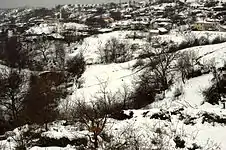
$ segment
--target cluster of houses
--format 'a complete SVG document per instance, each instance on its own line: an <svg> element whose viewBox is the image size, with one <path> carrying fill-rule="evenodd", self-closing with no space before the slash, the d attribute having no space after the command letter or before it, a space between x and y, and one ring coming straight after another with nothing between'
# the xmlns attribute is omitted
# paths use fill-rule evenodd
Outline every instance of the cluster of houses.
<svg viewBox="0 0 226 150"><path fill-rule="evenodd" d="M39 17L28 18L28 22L13 21L0 24L0 30L2 35L8 32L8 37L13 34L22 35L26 37L33 36L42 36L44 35L51 39L56 39L61 40L65 39L74 41L95 34L114 31L112 30L144 30L149 32L152 34L167 34L172 29L182 24L180 23L190 24L192 30L215 30L226 31L226 26L224 26L226 17L225 7L223 3L219 3L212 7L207 7L202 3L188 3L177 0L169 3L164 2L158 3L158 1L135 1L129 0L123 3L119 0L119 3L92 4L82 5L60 5L51 9L53 15L46 15ZM37 32L33 32L32 28L39 27L44 24L55 30L48 30L48 32L43 31ZM73 24L77 24L72 28L65 27L65 24ZM33 13L30 9L28 12Z"/></svg>
<svg viewBox="0 0 226 150"><path fill-rule="evenodd" d="M202 31L206 30L213 31L226 31L226 25L225 27L226 21L226 8L224 3L220 2L218 2L215 6L211 7L207 7L203 4L194 3L192 4L191 5L193 9L191 12L192 15L195 16L196 20L193 25L193 30L197 30Z"/></svg>

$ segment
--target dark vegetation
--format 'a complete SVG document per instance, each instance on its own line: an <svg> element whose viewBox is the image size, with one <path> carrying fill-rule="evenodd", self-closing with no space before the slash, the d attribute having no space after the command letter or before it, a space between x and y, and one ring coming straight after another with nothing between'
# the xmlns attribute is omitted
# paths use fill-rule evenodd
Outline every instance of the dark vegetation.
<svg viewBox="0 0 226 150"><path fill-rule="evenodd" d="M46 131L48 128L47 123L56 120L59 116L59 112L57 108L60 100L66 98L68 92L66 87L72 78L76 77L76 81L79 79L85 70L85 62L82 54L74 57L69 60L65 60L65 50L62 42L51 43L55 45L55 49L51 50L49 48L49 44L50 42L43 39L37 43L33 43L21 41L18 37L7 38L2 44L0 58L1 60L1 64L8 66L1 70L0 79L0 121L1 119L0 128L0 134L19 126L26 124L34 124L45 125Z"/></svg>
<svg viewBox="0 0 226 150"><path fill-rule="evenodd" d="M205 102L207 102L213 105L220 105L218 104L223 103L223 108L225 108L225 105L223 99L225 99L226 91L226 83L225 72L226 68L225 66L219 69L213 68L213 74L214 76L212 80L212 86L208 88L203 91L203 94L205 98Z"/></svg>
<svg viewBox="0 0 226 150"><path fill-rule="evenodd" d="M112 38L107 41L107 42L102 49L102 47L99 48L99 52L100 58L101 63L109 64L110 63L120 63L125 62L132 59L132 53L130 47L125 42L119 41L119 40L115 38Z"/></svg>

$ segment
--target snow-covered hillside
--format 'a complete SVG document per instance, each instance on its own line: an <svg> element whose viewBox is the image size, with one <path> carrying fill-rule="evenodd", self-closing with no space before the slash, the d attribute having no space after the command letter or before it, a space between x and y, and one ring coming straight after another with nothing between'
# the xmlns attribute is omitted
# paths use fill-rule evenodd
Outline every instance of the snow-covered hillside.
<svg viewBox="0 0 226 150"><path fill-rule="evenodd" d="M21 124L12 127L12 131L4 130L8 132L0 136L0 150L17 150L23 146L32 150L87 150L91 149L100 150L195 150L226 150L226 110L224 106L226 102L222 101L214 105L208 103L203 93L211 87L217 86L220 97L225 98L219 89L219 83L215 84L219 79L217 75L222 73L226 63L226 32L210 31L191 31L190 26L183 25L176 27L175 21L168 33L151 33L152 27L147 27L143 30L136 30L132 27L135 20L123 18L130 13L134 16L144 13L141 17L145 17L146 11L150 11L149 17L156 21L159 16L151 16L157 11L161 14L166 7L175 7L180 4L172 3L166 3L150 6L140 1L141 8L131 8L124 3L119 7L128 7L128 13L126 8L119 8L113 4L111 9L102 11L99 7L84 5L80 8L76 5L65 5L50 9L35 8L11 9L1 12L1 17L7 21L12 17L18 25L23 20L28 20L32 22L20 34L29 38L22 38L17 41L25 42L19 45L25 49L27 53L22 53L12 56L3 50L0 54L6 53L6 56L1 56L0 65L1 75L6 72L13 69L24 74L27 79L20 83L22 92L11 97L12 101L17 98L19 102L19 108L25 109L30 106L20 107L22 105L30 100L36 99L28 94L33 94L37 97L43 95L38 102L43 103L42 99L49 101L57 99L56 103L41 108L51 108L58 112L52 115L56 118L48 122L48 115L52 113L48 109L43 116L44 120L39 121L40 111L35 115L39 125L33 124L33 120L26 115L31 114L36 105L29 111L21 111L20 117L13 118ZM108 27L92 27L84 24L92 17L109 21ZM122 12L122 20L111 22L110 11ZM7 111L0 112L0 126L3 118L8 121L14 120L1 114L10 114L14 106L10 106ZM0 93L0 107L9 102L4 94ZM0 89L9 88L9 94L14 92L8 83L9 81L1 80L0 84L6 83L6 86ZM186 54L194 55L194 64L188 63ZM4 47L17 50L19 44L11 48L6 39ZM34 80L38 86L40 81L41 87L36 87L29 84ZM21 100L18 97L23 91L27 97ZM11 60L20 58L24 59L10 64ZM181 11L185 12L188 6L184 5ZM42 34L49 38L41 40ZM20 55L29 56L29 61ZM172 61L166 57L172 54ZM137 103L136 94L141 97ZM28 92L29 86L35 89ZM110 56L109 51L113 51L114 55ZM35 16L36 12L43 17ZM143 91L148 91L144 97ZM55 95L62 95L55 99ZM201 71L194 75L196 70ZM41 14L43 10L47 14ZM143 78L145 78L143 82L139 82ZM11 122L7 123L11 128ZM185 78L182 73L187 74ZM168 18L161 18L167 21ZM81 59L76 58L81 55ZM193 75L188 76L189 72ZM161 83L170 85L165 86ZM105 11L109 13L106 16ZM42 91L43 87L47 89ZM177 64L181 63L182 67ZM16 112L12 111L15 116Z"/></svg>

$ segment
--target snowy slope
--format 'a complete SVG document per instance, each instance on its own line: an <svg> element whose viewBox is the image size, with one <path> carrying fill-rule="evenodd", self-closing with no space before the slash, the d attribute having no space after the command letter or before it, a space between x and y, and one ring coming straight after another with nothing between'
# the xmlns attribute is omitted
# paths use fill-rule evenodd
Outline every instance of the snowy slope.
<svg viewBox="0 0 226 150"><path fill-rule="evenodd" d="M224 64L226 56L226 41L225 43L210 45L200 46L189 48L182 50L182 52L185 51L191 51L195 52L198 56L200 60L203 64L210 62L210 61L214 61L215 64L217 68L220 67L222 67Z"/></svg>
<svg viewBox="0 0 226 150"><path fill-rule="evenodd" d="M108 33L107 33L95 35L84 39L84 42L81 44L76 45L77 49L70 54L71 58L72 57L77 54L82 52L84 56L87 63L90 64L100 63L99 53L100 49L105 47L106 42L112 38L117 38L117 40L122 41L129 45L134 44L142 45L147 42L146 41L137 39L135 40L127 39L125 38L127 34L133 34L133 32L131 31L116 31Z"/></svg>
<svg viewBox="0 0 226 150"><path fill-rule="evenodd" d="M134 61L124 63L120 64L100 65L95 65L87 66L87 68L85 72L82 77L84 80L83 88L77 89L75 84L73 88L74 92L71 98L71 102L72 102L78 98L85 98L86 101L93 101L94 96L106 85L107 86L107 90L113 93L115 93L122 89L125 84L131 92L132 88L132 85L133 79L136 74L135 75L133 70L132 72L132 65L136 62Z"/></svg>
<svg viewBox="0 0 226 150"><path fill-rule="evenodd" d="M226 149L226 127L221 124L202 123L202 114L207 112L222 116L226 116L226 110L221 109L221 106L214 106L207 103L203 103L204 99L202 93L202 91L211 86L211 80L213 76L211 73L187 80L184 85L179 79L169 90L165 92L166 96L163 100L155 102L139 110L129 110L125 111L126 115L133 111L133 118L121 121L110 119L107 126L106 131L114 135L115 140L123 140L124 136L122 133L126 131L131 131L131 134L135 134L137 138L141 138L144 147L148 145L147 141L152 142L149 140L156 137L156 129L160 127L164 134L162 140L166 142L164 146L169 146L168 150L175 149L174 137L178 135L182 136L186 141L186 147L190 147L194 142L202 146L204 150L210 147L215 150L219 144L222 150ZM109 33L85 38L83 44L75 43L71 44L71 46L66 48L70 57L74 56L81 52L83 53L87 62L93 65L88 65L85 72L82 76L84 82L81 88L78 89L75 83L72 88L73 92L69 97L71 105L78 99L84 98L86 102L93 100L102 87L106 82L107 90L113 92L114 94L121 90L125 84L131 92L133 89L133 81L139 73L131 69L136 60L117 64L94 64L99 62L98 48L103 47L107 40L113 37L128 42L129 44L136 43L142 45L147 42L144 40L135 40L125 39L126 35L132 33L129 31L117 31ZM226 59L226 43L219 44L193 47L182 50L182 51L192 51L196 52L201 62L203 63L214 59L217 66L220 67ZM49 131L45 132L46 135L55 137L56 138L65 137L72 138L74 134L78 135L77 130L71 127L63 127L60 125L56 126L52 126ZM45 148L33 147L32 150L42 150L46 149L53 150L73 150L76 148L69 146L65 148L53 147ZM169 116L171 120L163 120L151 118L153 115L160 112L162 112ZM174 97L174 93L178 86L182 87L183 91L182 95L177 98ZM33 29L38 33L45 31L49 32L51 31L47 28L38 27ZM194 125L184 123L189 117L187 116L194 117ZM14 142L2 141L0 143L5 143L12 146ZM181 37L175 37L174 40L180 42L181 42ZM161 37L165 39L170 39L169 34ZM181 109L178 114L174 115L173 111ZM180 114L185 118L180 120ZM89 133L80 133L84 135Z"/></svg>

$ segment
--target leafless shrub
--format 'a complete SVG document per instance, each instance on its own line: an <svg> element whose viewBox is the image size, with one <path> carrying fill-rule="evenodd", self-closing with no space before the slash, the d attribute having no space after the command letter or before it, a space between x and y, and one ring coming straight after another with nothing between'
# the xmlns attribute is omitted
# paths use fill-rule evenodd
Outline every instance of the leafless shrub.
<svg viewBox="0 0 226 150"><path fill-rule="evenodd" d="M195 65L197 64L197 60L198 58L196 53L192 51L193 52L185 52L181 53L177 63L177 68L180 73L181 73L181 77L184 84L185 83L185 79L191 77L193 77L195 74Z"/></svg>
<svg viewBox="0 0 226 150"><path fill-rule="evenodd" d="M160 43L157 41L153 42L155 43L150 43L150 45L147 45L143 52L146 56L146 58L143 62L141 58L136 65L135 64L134 68L138 68L140 70L144 70L144 71L141 76L140 74L139 80L136 84L136 89L133 96L135 100L135 102L144 103L140 106L137 106L138 108L149 103L153 102L156 94L169 88L173 81L174 75L174 73L173 73L176 68L175 60L177 59L178 55L178 53L170 53L168 48L169 48L167 43Z"/></svg>
<svg viewBox="0 0 226 150"><path fill-rule="evenodd" d="M78 55L68 60L67 59L66 66L66 71L67 71L72 74L73 77L75 77L75 75L78 80L84 72L86 67L86 62L85 62L83 54L82 53Z"/></svg>
<svg viewBox="0 0 226 150"><path fill-rule="evenodd" d="M66 63L65 60L65 51L63 43L59 42L58 42L56 43L55 44L55 53L54 51L55 56L56 68L62 71L64 71Z"/></svg>
<svg viewBox="0 0 226 150"><path fill-rule="evenodd" d="M115 63L119 63L127 61L131 59L132 53L132 52L129 47L126 43L122 42L117 39L113 37L114 38L109 39L105 45L104 46L104 47L99 46L98 51L99 51L98 54L99 52L101 62L106 63L110 63L114 62ZM99 45L102 43L100 41Z"/></svg>
<svg viewBox="0 0 226 150"><path fill-rule="evenodd" d="M25 75L21 73L20 73L16 70L11 69L8 73L7 70L5 73L1 74L0 85L0 105L1 105L6 108L6 112L7 112L6 116L10 118L9 120L14 127L20 124L21 118L19 117L23 108L24 97L26 93L25 86L24 88L25 82Z"/></svg>
<svg viewBox="0 0 226 150"><path fill-rule="evenodd" d="M75 118L76 118L86 126L87 130L91 132L92 133L91 135L87 135L91 144L91 148L96 149L99 147L99 137L105 127L107 120L107 114L105 113L107 108L106 108L105 104L101 104L100 102L93 102L89 104L81 100L77 100L76 104L75 113Z"/></svg>

